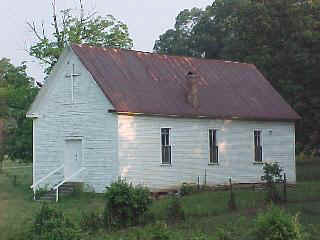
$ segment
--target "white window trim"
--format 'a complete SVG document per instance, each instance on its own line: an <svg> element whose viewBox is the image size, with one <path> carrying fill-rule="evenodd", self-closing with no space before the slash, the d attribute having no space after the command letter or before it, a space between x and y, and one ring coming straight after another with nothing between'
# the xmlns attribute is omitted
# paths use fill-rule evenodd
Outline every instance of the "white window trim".
<svg viewBox="0 0 320 240"><path fill-rule="evenodd" d="M218 132L220 132L220 129L218 128L214 128L210 127L209 129L208 127L207 134L207 142L208 158L208 165L211 166L216 166L220 165L220 161L219 144ZM216 141L218 148L218 162L216 163L211 163L210 160L210 143L209 139L210 135L210 130L216 130Z"/></svg>
<svg viewBox="0 0 320 240"><path fill-rule="evenodd" d="M263 160L265 159L264 154L264 131L262 129L256 128L257 129L253 129L252 134L253 132L253 136L251 136L251 138L253 141L253 148L252 146L253 152L253 163L258 165L260 164L264 164L265 161ZM256 131L260 131L260 135L261 139L260 139L262 150L262 157L261 162L259 162L255 161L255 142L254 144L255 139L254 132Z"/></svg>
<svg viewBox="0 0 320 240"><path fill-rule="evenodd" d="M172 135L172 127L161 127L160 130L160 149L159 147L160 151L160 166L172 166L173 164L173 152ZM171 146L171 161L170 165L169 163L163 163L162 160L162 129L169 129L169 146Z"/></svg>

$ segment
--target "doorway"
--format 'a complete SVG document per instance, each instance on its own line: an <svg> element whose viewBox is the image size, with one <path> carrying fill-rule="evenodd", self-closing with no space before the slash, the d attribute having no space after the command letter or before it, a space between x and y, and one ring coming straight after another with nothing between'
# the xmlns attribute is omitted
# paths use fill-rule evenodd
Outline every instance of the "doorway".
<svg viewBox="0 0 320 240"><path fill-rule="evenodd" d="M82 140L80 139L74 139L70 140L66 140L65 150L64 169L64 177L65 179L69 177L80 169L81 164L82 160Z"/></svg>

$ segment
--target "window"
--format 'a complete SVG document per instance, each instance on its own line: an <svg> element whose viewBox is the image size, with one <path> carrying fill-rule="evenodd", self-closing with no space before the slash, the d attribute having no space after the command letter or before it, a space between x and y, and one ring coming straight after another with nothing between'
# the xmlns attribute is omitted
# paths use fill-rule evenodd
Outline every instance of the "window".
<svg viewBox="0 0 320 240"><path fill-rule="evenodd" d="M261 130L255 130L254 133L254 146L255 162L262 162L262 146L261 141L262 139Z"/></svg>
<svg viewBox="0 0 320 240"><path fill-rule="evenodd" d="M215 129L210 129L209 132L209 141L210 159L210 164L218 164L218 154L217 137L217 130Z"/></svg>
<svg viewBox="0 0 320 240"><path fill-rule="evenodd" d="M170 128L162 128L161 131L161 142L162 160L162 164L171 164L171 153L170 132Z"/></svg>

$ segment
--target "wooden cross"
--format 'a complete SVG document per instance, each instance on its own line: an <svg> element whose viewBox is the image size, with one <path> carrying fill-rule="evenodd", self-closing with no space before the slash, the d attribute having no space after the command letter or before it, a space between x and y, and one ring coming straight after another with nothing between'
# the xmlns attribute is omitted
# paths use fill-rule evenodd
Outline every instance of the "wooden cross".
<svg viewBox="0 0 320 240"><path fill-rule="evenodd" d="M72 102L73 104L74 100L74 77L80 76L80 74L75 73L75 66L73 63L72 68L72 72L71 74L67 74L65 77L67 78L71 78L72 88L71 94Z"/></svg>

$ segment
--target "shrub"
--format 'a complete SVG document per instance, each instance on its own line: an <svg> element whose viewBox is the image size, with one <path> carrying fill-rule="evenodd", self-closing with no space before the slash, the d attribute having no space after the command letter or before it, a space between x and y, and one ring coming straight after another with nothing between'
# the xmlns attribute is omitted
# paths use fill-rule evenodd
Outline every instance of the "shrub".
<svg viewBox="0 0 320 240"><path fill-rule="evenodd" d="M31 229L31 235L33 240L43 239L50 240L72 240L79 239L77 232L73 223L68 220L63 214L62 212L56 209L51 207L47 204L43 204L41 207L40 212L37 213Z"/></svg>
<svg viewBox="0 0 320 240"><path fill-rule="evenodd" d="M197 191L197 186L193 184L183 183L180 189L180 195L183 196L189 195Z"/></svg>
<svg viewBox="0 0 320 240"><path fill-rule="evenodd" d="M179 198L174 196L169 200L166 212L167 216L167 219L169 223L174 223L178 221L182 221L185 220L185 215L181 202Z"/></svg>
<svg viewBox="0 0 320 240"><path fill-rule="evenodd" d="M279 192L277 189L276 184L282 181L282 173L283 169L280 167L278 163L265 163L263 167L264 174L261 179L267 182L267 195L266 199L275 203L281 201L281 197Z"/></svg>
<svg viewBox="0 0 320 240"><path fill-rule="evenodd" d="M304 234L298 221L298 216L292 216L286 213L278 207L271 206L266 212L258 215L256 221L255 219L254 239L259 240L301 240L305 239L305 234Z"/></svg>
<svg viewBox="0 0 320 240"><path fill-rule="evenodd" d="M193 235L190 239L191 240L207 240L208 238L205 234L201 233L197 233Z"/></svg>
<svg viewBox="0 0 320 240"><path fill-rule="evenodd" d="M169 240L170 238L170 233L166 224L159 222L152 226L152 227L150 231L151 233L151 240Z"/></svg>
<svg viewBox="0 0 320 240"><path fill-rule="evenodd" d="M132 184L128 184L126 181L119 179L118 181L111 184L110 187L107 187L107 191L105 195L106 199L105 213L104 215L107 226L116 227L124 227L130 225L134 225L138 224L142 217L148 210L152 202L150 195L150 191L146 188L138 186L134 187Z"/></svg>
<svg viewBox="0 0 320 240"><path fill-rule="evenodd" d="M224 228L220 227L218 229L217 227L216 235L215 233L217 239L220 240L233 240L232 233Z"/></svg>
<svg viewBox="0 0 320 240"><path fill-rule="evenodd" d="M103 226L103 218L99 213L93 212L90 212L86 213L82 213L82 215L80 221L80 226L82 230L87 231L92 231L92 232L96 231Z"/></svg>

